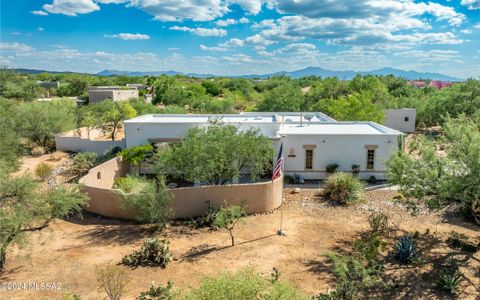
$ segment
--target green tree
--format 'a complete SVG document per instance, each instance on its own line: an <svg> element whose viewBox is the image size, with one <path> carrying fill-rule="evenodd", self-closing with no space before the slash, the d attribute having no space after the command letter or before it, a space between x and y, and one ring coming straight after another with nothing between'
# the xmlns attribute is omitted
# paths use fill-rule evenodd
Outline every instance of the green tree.
<svg viewBox="0 0 480 300"><path fill-rule="evenodd" d="M240 177L242 168L248 169L254 181L272 166L273 150L270 140L266 137L260 134L258 130L251 129L243 131L232 125L225 125L215 120L206 128L191 128L181 142L161 151L158 156L157 168L161 173L182 175L187 180L191 182L200 182L215 185L225 184L230 180Z"/></svg>
<svg viewBox="0 0 480 300"><path fill-rule="evenodd" d="M215 219L213 223L213 226L220 229L224 229L228 230L231 238L231 246L233 247L235 244L235 242L233 234L233 230L235 227L246 214L245 210L240 206L234 205L232 206L226 206L218 210L215 215Z"/></svg>
<svg viewBox="0 0 480 300"><path fill-rule="evenodd" d="M0 148L0 164L7 165L14 169L18 166L18 160L20 153L21 147L19 137L18 139L17 126L19 120L17 120L17 110L15 106L12 101L4 99L0 99L0 139L1 143Z"/></svg>
<svg viewBox="0 0 480 300"><path fill-rule="evenodd" d="M379 123L383 122L384 113L380 106L374 104L371 100L371 96L367 93L360 94L356 93L346 97L341 97L337 99L332 99L332 98L319 101L317 104L313 106L313 110L321 111L340 121L374 121Z"/></svg>
<svg viewBox="0 0 480 300"><path fill-rule="evenodd" d="M110 134L112 141L115 140L116 132L121 126L124 120L132 118L136 116L136 112L134 108L127 102L115 102L111 100L106 100L94 105L97 113L101 114L102 118L102 123L101 127L105 132Z"/></svg>
<svg viewBox="0 0 480 300"><path fill-rule="evenodd" d="M0 272L3 268L5 263L7 248L13 243L22 244L26 239L25 232L40 230L48 226L51 221L56 218L62 218L76 211L79 211L83 205L87 203L88 198L80 192L78 186L59 186L53 189L46 190L42 188L40 184L29 176L12 176L6 171L2 169L0 172Z"/></svg>
<svg viewBox="0 0 480 300"><path fill-rule="evenodd" d="M125 207L134 209L138 212L136 216L137 222L154 224L159 228L165 226L173 216L173 212L170 206L173 197L166 187L164 177L158 177L157 180L151 180L133 175L129 175L130 180L124 181L129 183L124 185L122 181L117 182L115 187L119 190L119 194Z"/></svg>
<svg viewBox="0 0 480 300"><path fill-rule="evenodd" d="M48 148L54 148L54 135L63 132L74 129L76 125L76 105L74 101L68 100L55 100L50 102L40 102L24 103L19 106L18 111L18 115L23 117L19 123L19 128L21 135L27 138L36 145Z"/></svg>
<svg viewBox="0 0 480 300"><path fill-rule="evenodd" d="M446 118L444 126L444 136L438 141L433 141L422 139L417 143L417 149L418 159L403 153L393 156L387 163L387 173L389 181L400 186L402 193L408 197L413 197L425 201L430 207L441 207L446 204L457 202L461 204L462 208L480 224L480 176L480 131L478 123L462 115L456 119ZM446 155L439 155L440 146L445 149Z"/></svg>
<svg viewBox="0 0 480 300"><path fill-rule="evenodd" d="M284 84L276 87L266 92L264 99L258 104L257 111L277 111L279 112L284 111L300 111L304 101L302 92L299 86L292 84Z"/></svg>
<svg viewBox="0 0 480 300"><path fill-rule="evenodd" d="M151 158L153 156L154 152L154 147L151 145L143 145L139 146L135 146L124 150L120 152L120 156L121 156L123 161L127 163L138 167L138 174L140 173L142 164L147 158Z"/></svg>

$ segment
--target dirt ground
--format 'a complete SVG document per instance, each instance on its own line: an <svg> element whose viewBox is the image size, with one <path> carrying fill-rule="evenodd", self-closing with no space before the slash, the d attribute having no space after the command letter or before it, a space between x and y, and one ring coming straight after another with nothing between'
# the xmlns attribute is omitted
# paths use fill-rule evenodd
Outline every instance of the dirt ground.
<svg viewBox="0 0 480 300"><path fill-rule="evenodd" d="M37 165L43 162L53 167L57 167L57 166L61 165L71 157L67 152L56 151L56 152L45 154L37 157L31 156L23 156L22 158L21 165L18 171L14 173L14 175L33 174L34 171Z"/></svg>
<svg viewBox="0 0 480 300"><path fill-rule="evenodd" d="M329 264L324 255L326 250L344 251L350 249L352 241L368 229L367 219L372 210L381 210L389 213L392 222L399 230L392 233L393 237L418 230L422 235L422 247L427 248L435 240L443 241L432 251L423 250L426 261L435 260L438 256L451 252L444 242L449 232L453 230L463 233L474 239L479 238L479 227L459 219L447 212L414 216L390 201L396 191L380 190L368 192L368 202L352 207L335 206L328 201L317 196L318 190L303 190L299 193L291 194L291 190L285 190L286 205L284 209L285 230L287 235L283 237L276 235L280 219L280 211L248 217L234 231L237 245L229 248L230 238L226 231L209 232L208 228L194 229L185 225L169 226L160 236L169 240L174 260L166 269L151 267L140 267L129 271L131 278L124 299L133 299L142 291L148 289L152 281L163 284L170 280L180 289L196 286L204 275L251 266L267 276L275 266L282 272L282 279L290 281L310 296L326 291L334 286L334 278L329 269ZM110 262L119 263L123 256L140 247L143 240L151 234L144 226L88 215L67 220L57 220L43 231L29 234L29 242L21 251L13 247L8 254L5 272L0 275L0 282L61 282L61 288L70 290L86 299L103 299L105 295L98 288L95 277L95 267ZM392 280L407 275L407 285L393 290L389 298L427 299L444 298L443 294L437 294L432 283L427 280L431 274L431 263L418 267L401 267L391 272ZM469 267L461 269L467 279L462 282L462 299L478 299L480 292L480 252L473 255L462 255ZM61 299L62 291L23 290L19 291L0 291L0 299ZM429 235L423 234L427 229L431 230Z"/></svg>

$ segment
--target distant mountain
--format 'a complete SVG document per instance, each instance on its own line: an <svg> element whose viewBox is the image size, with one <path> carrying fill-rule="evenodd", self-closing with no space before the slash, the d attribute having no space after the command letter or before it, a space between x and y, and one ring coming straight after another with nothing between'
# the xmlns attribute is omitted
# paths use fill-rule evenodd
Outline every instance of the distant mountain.
<svg viewBox="0 0 480 300"><path fill-rule="evenodd" d="M66 71L52 71L35 69L17 68L12 70L18 73L27 74L39 74L43 73L60 74L85 74L85 73Z"/></svg>
<svg viewBox="0 0 480 300"><path fill-rule="evenodd" d="M284 75L294 78L299 78L307 76L332 77L336 77L343 80L350 80L358 74L363 75L390 75L390 74L410 80L422 79L426 79L446 81L463 81L463 79L458 78L438 73L421 72L413 71L414 70L408 71L391 68L385 68L369 71L362 71L362 72L350 70L342 71L337 71L325 69L318 67L307 67L307 68L290 72L284 71L266 74L256 74L229 76L224 77L243 78L254 78L263 79L271 77ZM172 76L177 75L183 75L200 78L217 77L220 75L195 73L184 73L172 70L168 71L128 71L110 70L106 69L93 75L106 76L122 75L129 76L158 76L163 74ZM28 69L13 69L20 73L34 74L45 73L77 73L75 72L64 72Z"/></svg>
<svg viewBox="0 0 480 300"><path fill-rule="evenodd" d="M405 78L409 80L424 79L447 81L463 81L463 79L437 73L425 73L413 71L407 71L391 68L385 68L369 71L358 72L350 70L344 71L336 71L320 68L322 67L307 67L307 68L290 72L285 71L260 75L256 74L241 76L238 77L251 78L266 78L283 75L295 78L299 78L307 76L317 76L325 78L328 77L336 77L345 80L350 80L358 74L361 75L393 75Z"/></svg>
<svg viewBox="0 0 480 300"><path fill-rule="evenodd" d="M385 68L369 71L359 72L350 70L342 71L336 71L320 68L322 67L307 67L307 68L290 72L284 71L266 74L257 74L241 75L227 76L225 77L244 78L255 78L264 79L275 76L280 76L282 75L294 78L299 78L307 76L332 77L336 77L340 79L347 80L351 79L358 74L363 75L390 75L390 74L410 80L422 79L426 79L446 81L463 81L463 79L437 73L425 73L413 71L407 71L391 68ZM144 76L148 75L153 76L158 76L163 74L170 75L184 75L201 78L212 77L220 77L217 75L209 74L185 73L174 71L141 72L120 71L113 70L105 70L98 73L96 75L109 76L116 75L139 76Z"/></svg>

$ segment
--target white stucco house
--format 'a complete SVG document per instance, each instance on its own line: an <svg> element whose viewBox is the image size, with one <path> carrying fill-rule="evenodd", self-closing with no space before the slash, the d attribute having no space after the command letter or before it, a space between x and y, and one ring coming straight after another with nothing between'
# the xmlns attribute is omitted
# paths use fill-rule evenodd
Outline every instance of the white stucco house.
<svg viewBox="0 0 480 300"><path fill-rule="evenodd" d="M358 165L360 170L359 177L363 179L367 179L373 176L380 180L385 179L385 163L391 155L403 147L402 133L398 131L373 122L338 122L322 113L258 112L254 113L244 113L233 115L201 115L179 114L174 115L158 114L143 115L124 122L126 148L151 143L168 143L178 141L185 135L189 128L196 127L207 127L211 119L220 119L226 124L237 126L241 129L256 128L263 134L272 140L274 149L279 149L279 145L283 142L284 174L292 176L297 176L303 179L323 179L327 176L326 169L327 165L335 163L339 165L338 171L352 172L352 165Z"/></svg>
<svg viewBox="0 0 480 300"><path fill-rule="evenodd" d="M404 133L410 133L415 132L416 126L416 109L408 108L403 108L399 109L387 109L385 116L385 126L390 128L395 129Z"/></svg>
<svg viewBox="0 0 480 300"><path fill-rule="evenodd" d="M133 87L127 88L116 86L90 86L88 89L89 103L97 103L102 101L108 99L115 101L124 101L140 97L138 89Z"/></svg>

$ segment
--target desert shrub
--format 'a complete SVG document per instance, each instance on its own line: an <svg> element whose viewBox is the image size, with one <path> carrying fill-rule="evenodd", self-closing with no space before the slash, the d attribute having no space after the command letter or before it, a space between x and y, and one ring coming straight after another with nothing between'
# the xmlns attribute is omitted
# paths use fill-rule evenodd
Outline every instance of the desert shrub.
<svg viewBox="0 0 480 300"><path fill-rule="evenodd" d="M125 288L129 281L129 277L126 270L119 266L110 264L103 267L98 268L96 272L97 278L99 285L99 289L103 290L107 295L110 300L120 300Z"/></svg>
<svg viewBox="0 0 480 300"><path fill-rule="evenodd" d="M158 177L157 180L152 180L140 177L135 177L131 175L115 183L120 188L118 192L121 198L122 204L126 209L133 209L137 212L136 216L136 220L142 223L148 223L153 224L159 228L163 227L169 222L173 215L173 212L170 206L173 197L166 187L164 177Z"/></svg>
<svg viewBox="0 0 480 300"><path fill-rule="evenodd" d="M385 250L387 244L380 236L375 233L371 233L363 238L356 241L355 242L353 247L354 253L359 258L363 259L367 262L369 267L380 269L383 269L383 264L379 260L381 252Z"/></svg>
<svg viewBox="0 0 480 300"><path fill-rule="evenodd" d="M420 253L417 248L416 244L410 236L402 236L399 240L394 246L393 254L396 259L402 263L406 264L410 264L417 263L420 258Z"/></svg>
<svg viewBox="0 0 480 300"><path fill-rule="evenodd" d="M284 178L284 183L287 184L293 184L295 181L294 177L289 175L285 175Z"/></svg>
<svg viewBox="0 0 480 300"><path fill-rule="evenodd" d="M358 176L359 172L360 174L360 165L356 164L354 164L350 167L352 168L352 172L353 176L356 176L354 177Z"/></svg>
<svg viewBox="0 0 480 300"><path fill-rule="evenodd" d="M458 290L460 284L462 280L462 275L461 273L457 271L456 271L449 270L445 271L438 277L437 282L437 286L438 288L451 294L455 294Z"/></svg>
<svg viewBox="0 0 480 300"><path fill-rule="evenodd" d="M333 264L333 268L332 270L337 279L335 290L331 292L317 296L316 299L350 299L367 298L368 289L380 284L382 281L377 268L367 267L364 262L354 256L346 255L341 255L334 253L327 253L327 256Z"/></svg>
<svg viewBox="0 0 480 300"><path fill-rule="evenodd" d="M138 300L172 300L176 299L176 295L178 294L173 291L173 282L169 281L165 287L161 286L157 286L152 282L151 286L150 286L149 290L141 292L139 296L135 299Z"/></svg>
<svg viewBox="0 0 480 300"><path fill-rule="evenodd" d="M285 300L308 299L297 289L291 285L281 281L277 281L273 283L268 279L263 277L252 269L248 268L234 273L226 271L218 275L205 277L201 282L199 287L193 289L186 295L185 299L205 300L242 299L258 299Z"/></svg>
<svg viewBox="0 0 480 300"><path fill-rule="evenodd" d="M137 193L142 191L144 187L150 183L150 182L147 178L132 174L131 174L124 177L115 178L113 187L122 191L126 193Z"/></svg>
<svg viewBox="0 0 480 300"><path fill-rule="evenodd" d="M217 212L220 210L212 206L210 201L208 201L208 206L206 211L204 215L198 218L194 221L194 225L197 227L213 227L216 217Z"/></svg>
<svg viewBox="0 0 480 300"><path fill-rule="evenodd" d="M370 176L368 180L366 181L371 184L375 184L377 183L377 179L376 177L372 175L373 176Z"/></svg>
<svg viewBox="0 0 480 300"><path fill-rule="evenodd" d="M83 152L79 153L74 156L70 170L71 175L80 176L88 172L88 170L95 166L97 159L97 154L93 152Z"/></svg>
<svg viewBox="0 0 480 300"><path fill-rule="evenodd" d="M38 157L46 153L46 149L44 147L40 146L36 146L34 147L30 150L30 154L35 157Z"/></svg>
<svg viewBox="0 0 480 300"><path fill-rule="evenodd" d="M53 171L53 167L47 164L42 162L35 167L34 172L35 176L37 176L41 181L45 181L51 176Z"/></svg>
<svg viewBox="0 0 480 300"><path fill-rule="evenodd" d="M332 174L336 172L336 171L339 167L339 165L335 163L331 163L333 164L328 164L326 167L326 171L328 174Z"/></svg>
<svg viewBox="0 0 480 300"><path fill-rule="evenodd" d="M122 258L122 263L126 265L136 267L140 265L150 265L159 266L164 269L172 260L172 258L169 249L169 242L166 240L161 240L158 238L147 238L144 242L140 249L135 251L130 254Z"/></svg>
<svg viewBox="0 0 480 300"><path fill-rule="evenodd" d="M388 230L388 224L389 218L387 214L386 213L378 212L374 212L369 216L368 221L370 226L371 232L376 233L386 233Z"/></svg>
<svg viewBox="0 0 480 300"><path fill-rule="evenodd" d="M76 294L71 291L67 289L62 293L62 295L61 300L82 300L80 295Z"/></svg>
<svg viewBox="0 0 480 300"><path fill-rule="evenodd" d="M324 187L324 195L329 198L342 204L348 205L357 203L363 200L364 196L364 191L362 183L356 178L348 174L344 173L340 173L332 175L328 178L326 183Z"/></svg>
<svg viewBox="0 0 480 300"><path fill-rule="evenodd" d="M235 243L234 241L233 230L236 225L246 214L244 209L241 206L236 205L230 206L219 209L215 216L215 219L213 223L214 227L221 229L228 229L231 239L231 244L233 247Z"/></svg>
<svg viewBox="0 0 480 300"><path fill-rule="evenodd" d="M467 236L461 233L456 232L452 231L447 239L447 244L452 248L456 249L460 249L467 252L471 252L473 253L477 251L478 250L478 246L470 242Z"/></svg>

